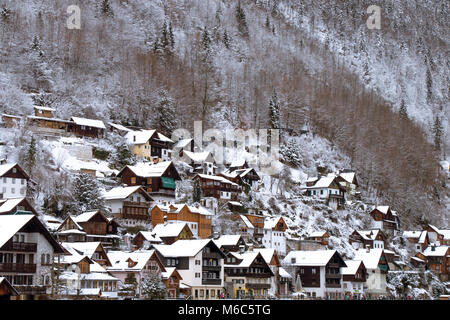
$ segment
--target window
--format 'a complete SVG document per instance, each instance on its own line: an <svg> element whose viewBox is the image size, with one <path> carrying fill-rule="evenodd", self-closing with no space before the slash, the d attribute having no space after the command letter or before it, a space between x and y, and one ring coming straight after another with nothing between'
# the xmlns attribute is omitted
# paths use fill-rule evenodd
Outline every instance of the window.
<svg viewBox="0 0 450 320"><path fill-rule="evenodd" d="M136 177L131 177L131 184L136 184Z"/></svg>
<svg viewBox="0 0 450 320"><path fill-rule="evenodd" d="M15 194L13 193L15 193L15 188L11 188L11 193Z"/></svg>
<svg viewBox="0 0 450 320"><path fill-rule="evenodd" d="M200 291L200 297L204 297L204 291L202 288Z"/></svg>
<svg viewBox="0 0 450 320"><path fill-rule="evenodd" d="M316 274L316 269L314 268L311 269L312 274Z"/></svg>
<svg viewBox="0 0 450 320"><path fill-rule="evenodd" d="M21 185L24 185L25 181L25 179L21 179Z"/></svg>
<svg viewBox="0 0 450 320"><path fill-rule="evenodd" d="M195 273L195 278L200 278L200 273Z"/></svg>
<svg viewBox="0 0 450 320"><path fill-rule="evenodd" d="M200 260L195 260L195 265L200 265L201 264Z"/></svg>
<svg viewBox="0 0 450 320"><path fill-rule="evenodd" d="M13 173L17 173L17 168L13 168L12 172L13 170ZM14 180L14 179L13 178L13 180Z"/></svg>
<svg viewBox="0 0 450 320"><path fill-rule="evenodd" d="M16 180L16 178L12 178L12 184L15 184Z"/></svg>

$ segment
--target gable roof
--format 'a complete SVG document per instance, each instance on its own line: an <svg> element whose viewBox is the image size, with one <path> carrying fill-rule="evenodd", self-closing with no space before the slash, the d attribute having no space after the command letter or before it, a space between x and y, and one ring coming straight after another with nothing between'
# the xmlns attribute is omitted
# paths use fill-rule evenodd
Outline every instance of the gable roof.
<svg viewBox="0 0 450 320"><path fill-rule="evenodd" d="M171 165L173 166L172 161L160 161L162 162L154 163L140 162L133 166L129 165L125 166L117 175L117 177L121 175L124 169L128 168L137 176L145 178L152 177L159 177L163 176L166 171Z"/></svg>
<svg viewBox="0 0 450 320"><path fill-rule="evenodd" d="M335 175L327 175L329 176L324 176L320 177L314 185L310 186L306 186L307 189L323 188L327 188L335 181L336 177ZM342 188L338 182L337 185L341 190Z"/></svg>
<svg viewBox="0 0 450 320"><path fill-rule="evenodd" d="M315 231L317 232L313 232L307 236L309 237L307 238L310 238L323 237L328 233L325 231Z"/></svg>
<svg viewBox="0 0 450 320"><path fill-rule="evenodd" d="M343 179L349 183L353 183L354 178L355 180L355 174L356 176L355 172L342 172L344 173L340 173L339 176L343 178Z"/></svg>
<svg viewBox="0 0 450 320"><path fill-rule="evenodd" d="M193 152L186 150L183 151L183 155L182 159L185 156L195 163L202 163L207 161L210 162L214 162L214 160L210 152L209 151L197 152Z"/></svg>
<svg viewBox="0 0 450 320"><path fill-rule="evenodd" d="M107 255L112 265L106 269L109 271L141 271L156 252L153 250L143 250L141 251L128 252L120 251L108 251ZM133 266L129 266L128 262L130 259L137 264Z"/></svg>
<svg viewBox="0 0 450 320"><path fill-rule="evenodd" d="M47 228L44 225L38 218L37 216L29 214L24 215L0 215L0 248L14 236L18 232L24 227L28 225L33 225L37 227L51 245L56 253L64 253L64 250L59 244L51 235Z"/></svg>
<svg viewBox="0 0 450 320"><path fill-rule="evenodd" d="M197 213L203 215L214 215L209 210L202 206L198 206L198 207L183 203L181 204L175 204L165 205L167 206L156 204L152 209L152 211L154 207L158 207L161 211L168 213L179 213L185 206L192 213ZM170 208L172 207L176 209L174 209Z"/></svg>
<svg viewBox="0 0 450 320"><path fill-rule="evenodd" d="M220 248L223 246L233 246L237 245L240 239L242 238L241 235L237 234L238 235L221 235L218 239L214 239L215 244Z"/></svg>
<svg viewBox="0 0 450 320"><path fill-rule="evenodd" d="M266 261L261 253L256 251L246 251L248 252L240 253L234 252L230 252L230 254L240 260L241 260L239 264L225 264L224 267L227 268L249 268L258 257L262 258L262 260L266 265L266 267L270 269L270 264ZM271 272L273 276L273 274L272 270L269 271Z"/></svg>
<svg viewBox="0 0 450 320"><path fill-rule="evenodd" d="M433 251L431 246L429 246L424 250L423 255L428 257L429 256L445 256L449 248L449 246L438 246L434 247L434 251Z"/></svg>
<svg viewBox="0 0 450 320"><path fill-rule="evenodd" d="M140 186L136 186L120 187L121 186L113 188L102 195L105 200L122 200L127 198L132 194L139 191L142 194L150 201L154 201L153 200L149 194Z"/></svg>
<svg viewBox="0 0 450 320"><path fill-rule="evenodd" d="M2 177L8 172L15 167L25 176L26 180L29 180L30 178L29 176L18 163L6 163L8 164L4 164L0 165L0 177Z"/></svg>
<svg viewBox="0 0 450 320"><path fill-rule="evenodd" d="M98 214L101 215L105 222L109 222L109 221L103 213L99 210L94 210L96 211L91 211L85 212L77 216L73 217L72 217L75 222L79 223L83 223L87 222L91 219L96 215Z"/></svg>
<svg viewBox="0 0 450 320"><path fill-rule="evenodd" d="M186 227L192 232L192 230L191 230L186 222L172 222L174 223L161 224L157 224L153 229L152 233L155 234L155 237L162 238L171 237L175 237L179 236L183 229Z"/></svg>
<svg viewBox="0 0 450 320"><path fill-rule="evenodd" d="M161 243L163 242L154 232L150 231L139 231L137 235L140 234L144 237L144 240L151 242L157 242Z"/></svg>
<svg viewBox="0 0 450 320"><path fill-rule="evenodd" d="M96 127L94 128L106 129L105 125L104 124L101 120L96 120L78 117L71 117L71 120L76 124L81 126Z"/></svg>
<svg viewBox="0 0 450 320"><path fill-rule="evenodd" d="M15 208L23 201L27 201L25 197L20 197L22 198L11 198L0 200L0 214L7 213L9 213ZM32 212L35 214L36 214L36 212Z"/></svg>
<svg viewBox="0 0 450 320"><path fill-rule="evenodd" d="M281 217L283 216L277 216L273 217L266 217L264 220L264 229L272 229L278 224L280 220L285 220Z"/></svg>
<svg viewBox="0 0 450 320"><path fill-rule="evenodd" d="M330 260L337 252L336 250L318 250L314 251L291 251L283 260L286 264L296 266L323 266L327 265ZM295 258L295 262L291 262L293 258Z"/></svg>
<svg viewBox="0 0 450 320"><path fill-rule="evenodd" d="M10 283L6 277L0 277L0 286L4 285L5 286L11 291L11 295L18 296L16 295L20 295L19 294L15 287Z"/></svg>
<svg viewBox="0 0 450 320"><path fill-rule="evenodd" d="M355 275L359 268L361 264L365 265L364 264L362 260L345 260L345 264L348 266L346 267L341 268L341 274L344 275Z"/></svg>
<svg viewBox="0 0 450 320"><path fill-rule="evenodd" d="M261 254L268 265L270 265L274 256L277 256L276 251L276 249L272 248L254 248L253 251L261 253ZM279 261L278 262L279 264Z"/></svg>
<svg viewBox="0 0 450 320"><path fill-rule="evenodd" d="M163 279L168 279L174 274L181 280L183 279L175 267L166 267L165 270L167 271L161 273Z"/></svg>
<svg viewBox="0 0 450 320"><path fill-rule="evenodd" d="M209 239L196 239L192 240L179 240L170 245L152 245L159 253L165 257L193 257L197 255L205 246L211 243L215 246L222 256L226 257L224 253L216 245L213 240Z"/></svg>
<svg viewBox="0 0 450 320"><path fill-rule="evenodd" d="M354 259L357 260L362 260L364 264L367 269L377 269L381 256L384 252L384 250L382 249L370 249L368 253L366 249L360 249L356 250Z"/></svg>
<svg viewBox="0 0 450 320"><path fill-rule="evenodd" d="M153 129L154 130L148 130L132 131L130 130L125 136L126 140L127 139L128 143L135 144L144 144L146 143L156 134L155 138L162 141L169 142L173 143L173 141L161 133L160 133Z"/></svg>
<svg viewBox="0 0 450 320"><path fill-rule="evenodd" d="M218 181L222 183L229 184L236 186L240 186L239 185L223 177L214 175L198 174L191 179L195 179L197 176L203 179L206 179Z"/></svg>

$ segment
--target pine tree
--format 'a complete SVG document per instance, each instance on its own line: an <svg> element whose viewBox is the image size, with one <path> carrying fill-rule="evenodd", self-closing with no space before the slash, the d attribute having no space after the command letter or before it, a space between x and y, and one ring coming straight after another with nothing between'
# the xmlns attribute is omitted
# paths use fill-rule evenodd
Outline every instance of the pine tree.
<svg viewBox="0 0 450 320"><path fill-rule="evenodd" d="M141 290L142 294L145 299L153 300L157 300L164 299L167 295L167 289L162 280L161 274L154 273L150 273L143 281L141 285Z"/></svg>
<svg viewBox="0 0 450 320"><path fill-rule="evenodd" d="M161 44L164 51L167 51L169 48L169 44L170 42L167 29L167 25L166 21L164 21L162 29Z"/></svg>
<svg viewBox="0 0 450 320"><path fill-rule="evenodd" d="M434 138L435 150L441 150L441 143L442 139L443 127L439 116L436 116L435 121L433 127Z"/></svg>
<svg viewBox="0 0 450 320"><path fill-rule="evenodd" d="M72 194L74 202L73 209L80 213L90 210L104 209L104 201L101 193L100 186L98 182L95 178L88 174L84 173L79 173L76 177L72 185Z"/></svg>
<svg viewBox="0 0 450 320"><path fill-rule="evenodd" d="M0 13L1 20L6 23L8 23L10 20L12 12L9 8L6 7L6 4L3 4Z"/></svg>
<svg viewBox="0 0 450 320"><path fill-rule="evenodd" d="M109 0L102 0L101 7L101 9L102 15L111 17L115 15L114 14L111 6L109 2Z"/></svg>
<svg viewBox="0 0 450 320"><path fill-rule="evenodd" d="M202 50L205 52L209 52L211 49L211 39L208 31L205 25L202 35Z"/></svg>
<svg viewBox="0 0 450 320"><path fill-rule="evenodd" d="M272 31L272 30L269 17L267 14L266 19L265 26L266 28L269 32Z"/></svg>
<svg viewBox="0 0 450 320"><path fill-rule="evenodd" d="M175 44L175 40L172 27L172 23L170 21L169 23L168 32L169 38L169 42L171 49L174 49Z"/></svg>
<svg viewBox="0 0 450 320"><path fill-rule="evenodd" d="M193 202L200 202L201 198L201 192L200 181L201 180L197 179L194 181L193 192Z"/></svg>
<svg viewBox="0 0 450 320"><path fill-rule="evenodd" d="M160 131L165 135L170 137L172 133L177 127L177 123L175 119L175 114L176 114L175 110L174 103L168 92L164 88L158 92L159 100L156 112L157 113L156 122L156 128Z"/></svg>
<svg viewBox="0 0 450 320"><path fill-rule="evenodd" d="M32 135L31 140L24 160L25 164L25 167L27 171L30 175L32 175L34 167L35 167L37 148L36 147L36 141L34 137Z"/></svg>
<svg viewBox="0 0 450 320"><path fill-rule="evenodd" d="M222 39L224 44L227 49L230 49L230 38L227 32L227 30L225 30L223 36L223 38Z"/></svg>
<svg viewBox="0 0 450 320"><path fill-rule="evenodd" d="M237 22L238 22L238 29L242 36L244 37L248 37L249 35L248 25L246 20L246 16L244 10L242 9L240 1L239 1L237 6L236 9L236 14L235 14Z"/></svg>
<svg viewBox="0 0 450 320"><path fill-rule="evenodd" d="M408 115L407 110L404 99L402 99L401 102L399 113L401 117L401 118L406 119L408 119Z"/></svg>
<svg viewBox="0 0 450 320"><path fill-rule="evenodd" d="M427 68L426 74L426 78L427 96L427 100L429 104L432 98L432 78L431 73L429 68Z"/></svg>
<svg viewBox="0 0 450 320"><path fill-rule="evenodd" d="M273 129L280 129L280 107L276 90L274 89L272 96L269 101L269 116L270 128Z"/></svg>
<svg viewBox="0 0 450 320"><path fill-rule="evenodd" d="M111 156L109 160L110 162L114 163L117 167L122 168L126 166L127 165L132 165L135 161L134 157L129 147L126 143L123 143L117 146L115 151Z"/></svg>

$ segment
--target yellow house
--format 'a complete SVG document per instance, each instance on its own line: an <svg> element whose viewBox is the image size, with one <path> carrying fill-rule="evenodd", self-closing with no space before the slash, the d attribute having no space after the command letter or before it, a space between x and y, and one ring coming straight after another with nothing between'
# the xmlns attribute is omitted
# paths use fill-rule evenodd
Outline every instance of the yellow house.
<svg viewBox="0 0 450 320"><path fill-rule="evenodd" d="M169 151L170 147L173 143L173 141L167 137L160 133L155 130L141 130L139 131L131 131L126 134L125 137L127 139L128 143L132 145L131 152L138 157L142 159L148 160L152 160L152 158L158 158L164 161L170 160Z"/></svg>

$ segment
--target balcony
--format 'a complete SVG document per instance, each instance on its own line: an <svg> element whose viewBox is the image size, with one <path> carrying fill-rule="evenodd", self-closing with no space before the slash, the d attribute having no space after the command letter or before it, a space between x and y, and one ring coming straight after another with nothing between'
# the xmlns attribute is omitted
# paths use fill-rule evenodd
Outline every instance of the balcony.
<svg viewBox="0 0 450 320"><path fill-rule="evenodd" d="M34 295L41 294L39 295L46 294L47 289L46 286L41 286L21 285L14 285L14 286L19 293L19 294L26 295Z"/></svg>
<svg viewBox="0 0 450 320"><path fill-rule="evenodd" d="M35 273L36 271L36 264L27 264L19 263L21 264L15 263L0 263L0 272L15 272L20 273Z"/></svg>
<svg viewBox="0 0 450 320"><path fill-rule="evenodd" d="M134 214L122 213L122 219L126 219L143 220L149 220L150 218L151 217L147 214L141 215L143 214Z"/></svg>
<svg viewBox="0 0 450 320"><path fill-rule="evenodd" d="M202 284L205 285L220 285L222 284L222 280L220 279L202 279Z"/></svg>
<svg viewBox="0 0 450 320"><path fill-rule="evenodd" d="M124 201L123 204L124 207L133 207L148 208L150 207L150 203L148 202L138 202Z"/></svg>
<svg viewBox="0 0 450 320"><path fill-rule="evenodd" d="M326 278L335 279L339 279L341 278L341 274L337 273L339 274L333 273L326 273L325 276Z"/></svg>
<svg viewBox="0 0 450 320"><path fill-rule="evenodd" d="M333 284L326 283L325 286L327 288L341 288L341 284L337 284L333 283Z"/></svg>
<svg viewBox="0 0 450 320"><path fill-rule="evenodd" d="M10 242L6 244L6 245L2 247L2 251L6 251L25 252L34 252L34 254L37 250L37 244L35 243L15 242Z"/></svg>
<svg viewBox="0 0 450 320"><path fill-rule="evenodd" d="M247 289L270 289L271 285L266 283L248 283L245 285Z"/></svg>
<svg viewBox="0 0 450 320"><path fill-rule="evenodd" d="M215 271L220 272L221 270L221 266L215 266L203 265L202 268L202 270L207 271Z"/></svg>
<svg viewBox="0 0 450 320"><path fill-rule="evenodd" d="M160 189L156 191L152 191L152 189L151 188L147 188L146 191L150 194L160 194L164 195L175 196L175 190L168 189L164 189L160 188Z"/></svg>

